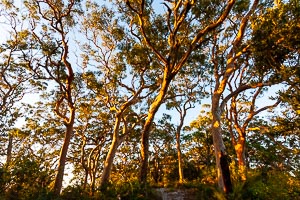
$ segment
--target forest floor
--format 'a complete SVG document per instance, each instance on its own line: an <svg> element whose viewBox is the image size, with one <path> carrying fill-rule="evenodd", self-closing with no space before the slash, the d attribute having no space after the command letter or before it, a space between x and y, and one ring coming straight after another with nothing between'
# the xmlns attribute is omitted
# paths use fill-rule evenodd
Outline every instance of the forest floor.
<svg viewBox="0 0 300 200"><path fill-rule="evenodd" d="M156 188L157 195L163 200L196 200L196 193L194 189L174 189L162 188L158 188L157 190Z"/></svg>

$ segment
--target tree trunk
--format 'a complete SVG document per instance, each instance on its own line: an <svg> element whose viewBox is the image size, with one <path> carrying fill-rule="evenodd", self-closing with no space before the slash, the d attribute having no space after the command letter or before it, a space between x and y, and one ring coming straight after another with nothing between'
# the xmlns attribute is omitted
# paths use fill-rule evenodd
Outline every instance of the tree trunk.
<svg viewBox="0 0 300 200"><path fill-rule="evenodd" d="M230 173L228 161L228 157L226 153L226 149L222 138L221 121L221 111L218 105L214 104L214 100L212 106L212 113L213 117L212 124L212 130L213 140L215 153L217 172L219 189L220 187L225 193L229 193L232 192L232 186L230 177Z"/></svg>
<svg viewBox="0 0 300 200"><path fill-rule="evenodd" d="M169 77L168 72L165 71L163 80L161 88L153 103L151 105L149 109L147 118L143 127L141 139L141 168L139 180L142 188L146 187L147 179L148 166L149 152L149 141L150 129L155 115L162 103L167 92L168 88L169 85L172 79L173 78Z"/></svg>
<svg viewBox="0 0 300 200"><path fill-rule="evenodd" d="M182 154L180 146L180 131L177 131L176 134L176 146L177 150L178 162L178 166L179 180L179 184L182 184L184 179L183 172Z"/></svg>
<svg viewBox="0 0 300 200"><path fill-rule="evenodd" d="M8 140L7 153L6 162L6 166L7 168L10 164L12 156L12 149L13 137L10 133L9 136Z"/></svg>
<svg viewBox="0 0 300 200"><path fill-rule="evenodd" d="M147 178L148 165L149 153L149 137L151 125L154 118L156 111L150 109L150 110L142 131L141 146L141 168L139 180L142 188L143 188L146 186ZM156 110L158 110L158 107L160 106L156 106Z"/></svg>
<svg viewBox="0 0 300 200"><path fill-rule="evenodd" d="M93 168L89 169L91 170L90 174L91 182L91 188L90 186L91 196L93 197L95 193L96 189L95 189L97 174L98 168L97 170L98 163L99 165L100 150L98 150L93 164Z"/></svg>
<svg viewBox="0 0 300 200"><path fill-rule="evenodd" d="M181 133L180 135L184 122L184 121L186 114L186 110L184 107L184 109L180 114L180 123L177 127L176 134L176 144L178 160L178 164L179 180L179 184L182 184L184 180L183 169L182 156L181 147L181 143L180 139Z"/></svg>
<svg viewBox="0 0 300 200"><path fill-rule="evenodd" d="M55 178L54 189L53 187L54 193L55 195L59 196L62 188L62 184L63 180L64 172L66 161L68 149L72 135L73 131L73 126L74 122L72 122L66 125L66 130L65 134L64 141L60 154L57 173Z"/></svg>
<svg viewBox="0 0 300 200"><path fill-rule="evenodd" d="M235 149L238 161L238 173L241 179L241 181L246 181L247 177L247 169L246 165L245 150L245 138L241 137L238 142L235 146Z"/></svg>
<svg viewBox="0 0 300 200"><path fill-rule="evenodd" d="M110 149L108 153L105 161L104 166L103 172L101 178L100 185L103 186L109 182L111 172L113 164L113 161L119 145L120 143L118 136L115 134L114 134L111 146L110 145Z"/></svg>
<svg viewBox="0 0 300 200"><path fill-rule="evenodd" d="M116 117L116 120L114 128L113 135L112 144L110 145L110 149L106 157L106 160L105 160L103 172L101 178L100 185L103 186L108 183L110 177L111 171L113 164L113 160L117 151L117 149L121 142L120 139L119 134L119 130L121 119L121 113L118 113Z"/></svg>

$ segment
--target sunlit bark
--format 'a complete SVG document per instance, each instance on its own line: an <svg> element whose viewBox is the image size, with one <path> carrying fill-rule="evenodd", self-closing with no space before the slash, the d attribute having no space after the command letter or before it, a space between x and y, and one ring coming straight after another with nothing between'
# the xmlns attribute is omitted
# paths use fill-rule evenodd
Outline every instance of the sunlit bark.
<svg viewBox="0 0 300 200"><path fill-rule="evenodd" d="M144 89L149 87L145 85L145 83L143 78L141 74L141 77L140 86L135 92L133 89L130 91L134 93L131 98L121 105L119 109L118 109L114 107L110 109L114 109L117 112L115 118L115 123L113 131L112 140L109 151L107 154L106 159L104 163L104 167L101 178L100 183L101 186L105 186L109 181L113 164L113 161L115 156L117 152L117 150L120 145L136 125L136 123L131 124L131 127L128 127L128 123L127 118L131 118L134 114L128 114L128 112L126 117L123 116L125 111L129 110L131 106L135 104L139 101L145 97L140 96ZM122 121L123 123L123 129L121 134L120 127ZM136 118L136 122L140 121Z"/></svg>
<svg viewBox="0 0 300 200"><path fill-rule="evenodd" d="M183 168L182 153L181 148L180 131L181 128L177 128L176 135L176 147L177 151L178 165L179 180L179 184L182 184L184 181ZM182 124L181 126L182 128L183 123L180 124Z"/></svg>
<svg viewBox="0 0 300 200"><path fill-rule="evenodd" d="M221 189L226 193L230 193L232 190L232 186L230 178L230 174L229 165L227 159L228 156L226 150L223 140L222 135L221 122L221 117L224 112L224 108L227 102L234 94L245 90L249 86L242 88L240 88L230 94L222 100L221 97L231 77L235 72L238 69L235 64L236 59L240 57L249 47L240 48L250 16L255 10L259 0L255 0L252 5L247 14L242 18L240 26L238 31L233 41L230 49L226 59L226 66L224 70L220 70L219 67L221 67L216 57L217 57L216 44L217 36L215 36L214 41L214 45L212 51L212 58L214 66L214 71L215 83L214 90L212 96L212 117L213 117L211 126L212 130L214 147L216 160L216 164L218 177L218 184Z"/></svg>
<svg viewBox="0 0 300 200"><path fill-rule="evenodd" d="M155 115L163 101L168 89L168 87L172 79L172 77L168 77L167 71L164 75L164 76L161 88L158 94L153 103L152 103L148 112L147 118L143 127L141 139L141 168L140 175L139 179L142 186L145 186L147 181L148 166L149 152L149 138L151 126Z"/></svg>
<svg viewBox="0 0 300 200"><path fill-rule="evenodd" d="M220 96L218 95L214 95L212 101L212 118L213 116L211 131L212 131L214 148L216 161L217 175L219 188L221 188L225 193L232 192L232 187L228 162L226 149L223 140L222 136L221 121L221 111L219 105Z"/></svg>
<svg viewBox="0 0 300 200"><path fill-rule="evenodd" d="M57 169L57 173L55 178L54 189L54 193L57 195L59 195L62 187L64 173L66 162L68 149L73 132L73 123L68 124L70 125L66 125L66 131L65 133L63 145L61 149L58 166Z"/></svg>
<svg viewBox="0 0 300 200"><path fill-rule="evenodd" d="M120 113L119 116L117 116L114 129L112 140L109 151L107 154L106 159L104 163L104 167L101 178L100 185L103 186L107 183L108 183L110 176L113 164L113 160L117 151L117 149L121 142L121 139L119 135L119 130L121 119Z"/></svg>
<svg viewBox="0 0 300 200"><path fill-rule="evenodd" d="M243 107L247 108L247 104L243 105L243 103L237 101L237 96L232 96L231 101L230 108L227 115L227 119L230 123L229 131L231 136L231 140L234 147L238 162L238 173L241 181L247 181L247 166L245 154L246 146L246 142L247 132L249 124L254 117L260 113L268 109L274 108L280 104L281 100L279 99L273 104L268 106L264 106L260 108L255 108L257 107L256 102L259 95L263 89L263 84L259 83L252 86L253 88L258 87L256 91L251 98L249 108L245 111L246 113L241 112L237 107L239 103ZM245 120L242 120L240 117L241 114L247 114ZM237 133L236 135L233 133L232 124ZM230 91L233 91L232 85L229 84ZM236 87L239 83L235 83ZM242 86L238 86L239 89Z"/></svg>

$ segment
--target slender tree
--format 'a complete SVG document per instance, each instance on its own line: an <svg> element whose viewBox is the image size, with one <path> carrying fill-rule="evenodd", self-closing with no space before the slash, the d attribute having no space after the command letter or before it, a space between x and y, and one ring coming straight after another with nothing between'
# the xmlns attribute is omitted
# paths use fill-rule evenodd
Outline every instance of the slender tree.
<svg viewBox="0 0 300 200"><path fill-rule="evenodd" d="M195 75L194 79L192 74L188 76L188 70L186 69L184 73L178 74L177 78L171 85L167 96L166 97L166 105L167 109L174 109L177 111L179 118L179 123L176 128L175 134L178 164L178 170L179 178L178 183L183 185L184 180L184 176L183 171L184 167L183 158L181 147L181 142L182 138L181 133L183 129L184 125L185 119L189 110L195 108L195 104L198 100L203 98L205 95L204 91L204 86L200 85L201 82L205 83L203 75Z"/></svg>
<svg viewBox="0 0 300 200"><path fill-rule="evenodd" d="M32 74L28 73L24 64L24 60L17 55L20 54L32 45L28 38L28 30L22 28L22 24L24 23L15 12L16 12L18 8L10 2L1 4L0 9L1 17L6 19L6 24L2 28L8 31L3 33L2 43L0 47L0 111L1 109L0 118L0 132L2 140L1 143L5 145L5 147L1 145L2 152L6 152L6 166L8 166L12 159L13 139L14 126L16 122L22 115L22 107L20 102L26 94L31 91L29 81L32 77Z"/></svg>
<svg viewBox="0 0 300 200"><path fill-rule="evenodd" d="M53 110L59 119L61 119L66 129L64 137L64 141L62 145L58 163L57 172L53 188L54 194L59 195L61 191L69 144L74 132L75 111L76 109L75 104L76 98L74 81L75 77L74 67L70 61L70 44L67 36L71 27L75 25L75 22L73 17L78 10L78 2L74 0L68 2L58 1L41 1L25 2L25 5L28 9L28 16L31 23L31 34L38 45L38 49L41 53L41 57L38 62L33 62L32 60L28 60L28 64L33 72L37 75L38 78L51 80L58 85L58 89L56 93L56 99Z"/></svg>
<svg viewBox="0 0 300 200"><path fill-rule="evenodd" d="M92 9L91 14L86 17L90 20L84 21L84 32L86 37L90 42L83 45L87 54L93 51L94 53L88 58L87 62L92 63L97 63L96 69L94 69L94 73L100 72L101 75L97 77L98 79L95 83L96 88L92 88L92 83L88 87L93 90L97 98L102 99L109 112L114 116L113 123L113 129L111 133L111 143L105 159L104 166L101 177L100 185L104 186L109 182L114 158L120 145L132 131L138 122L139 114L132 109L140 104L142 100L150 95L156 87L151 80L147 80L149 69L145 68L142 63L152 64L149 56L133 55L132 53L136 51L141 51L144 47L138 46L129 32L118 23L118 15L113 11L104 6L100 7L96 4L87 5ZM120 93L117 91L123 91Z"/></svg>

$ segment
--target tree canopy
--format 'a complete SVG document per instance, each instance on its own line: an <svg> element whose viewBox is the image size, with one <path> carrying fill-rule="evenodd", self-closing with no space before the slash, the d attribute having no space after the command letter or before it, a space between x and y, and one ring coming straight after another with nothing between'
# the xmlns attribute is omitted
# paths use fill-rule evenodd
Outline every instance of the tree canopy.
<svg viewBox="0 0 300 200"><path fill-rule="evenodd" d="M198 199L294 199L300 196L299 166L300 146L300 120L300 68L299 64L300 42L300 2L296 0L287 1L249 0L208 1L204 0L128 0L122 1L46 0L10 1L2 0L0 4L0 27L2 31L0 53L0 199L157 199L161 197L159 188L185 188Z"/></svg>

